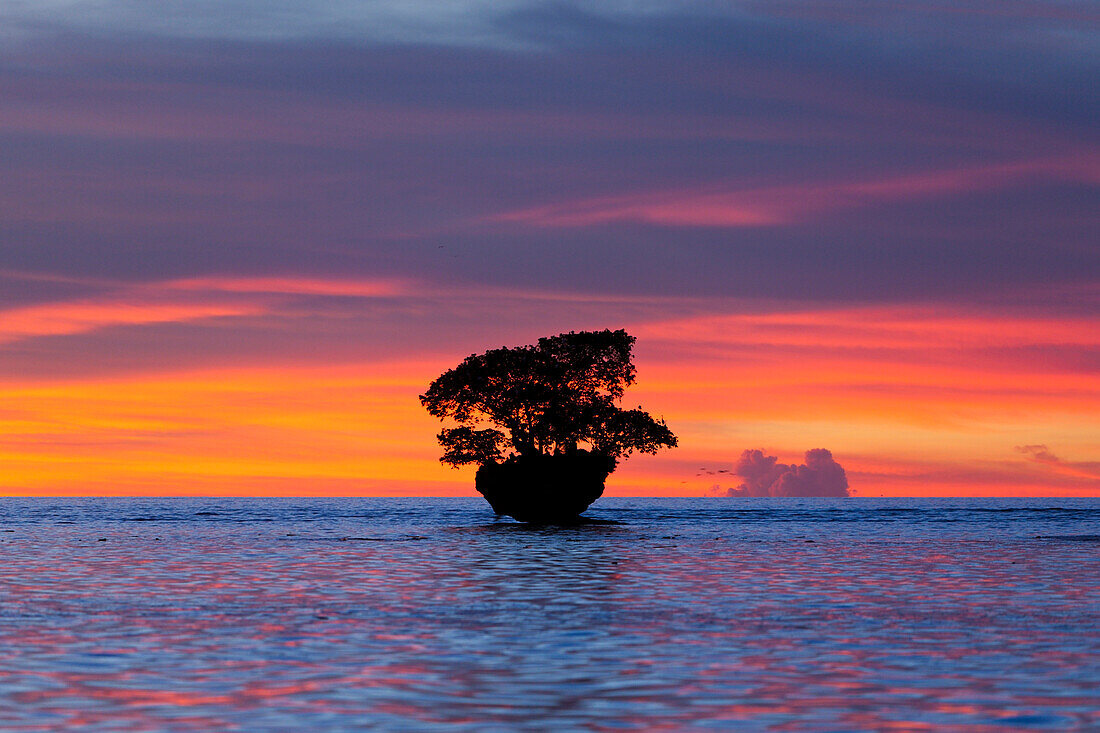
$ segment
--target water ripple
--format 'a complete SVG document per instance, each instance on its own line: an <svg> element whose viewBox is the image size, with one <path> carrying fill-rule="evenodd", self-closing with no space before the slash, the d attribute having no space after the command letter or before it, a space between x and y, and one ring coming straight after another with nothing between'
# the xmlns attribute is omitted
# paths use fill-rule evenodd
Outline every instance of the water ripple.
<svg viewBox="0 0 1100 733"><path fill-rule="evenodd" d="M1098 727L1100 564L1093 542L1100 534L1100 502L1093 500L874 501L602 500L593 517L617 522L557 528L498 522L474 500L2 500L0 510L0 728L19 731L81 727L90 730L286 730L348 728L481 730L638 729L852 730L857 729L1086 729Z"/></svg>

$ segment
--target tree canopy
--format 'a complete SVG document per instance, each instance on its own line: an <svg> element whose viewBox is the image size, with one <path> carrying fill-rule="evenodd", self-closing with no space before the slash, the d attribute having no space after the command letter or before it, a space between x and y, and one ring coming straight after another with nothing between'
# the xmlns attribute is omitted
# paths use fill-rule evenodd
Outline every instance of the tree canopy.
<svg viewBox="0 0 1100 733"><path fill-rule="evenodd" d="M439 376L419 398L430 414L442 420L452 419L458 426L441 430L438 437L445 451L440 461L456 466L473 463L484 464L515 456L569 454L584 448L616 458L637 452L654 453L661 447L674 447L678 442L663 420L656 420L641 409L623 409L619 404L627 387L635 381L635 371L631 354L635 338L621 330L571 332L539 339L536 345L494 349L467 357L458 366Z"/></svg>

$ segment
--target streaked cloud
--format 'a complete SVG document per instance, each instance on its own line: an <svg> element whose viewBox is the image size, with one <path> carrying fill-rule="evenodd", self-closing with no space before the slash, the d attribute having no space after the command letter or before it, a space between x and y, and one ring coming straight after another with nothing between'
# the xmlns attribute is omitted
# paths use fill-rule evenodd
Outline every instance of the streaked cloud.
<svg viewBox="0 0 1100 733"><path fill-rule="evenodd" d="M1044 443L1037 445L1016 446L1017 452L1024 454L1029 460L1042 465L1048 466L1057 473L1076 478L1090 479L1100 484L1100 462L1081 462L1067 461L1054 454Z"/></svg>
<svg viewBox="0 0 1100 733"><path fill-rule="evenodd" d="M633 459L614 475L610 493L703 494L695 469L733 470L731 447L758 446L789 461L809 446L830 446L859 493L1094 493L1100 360L1095 324L1100 299L1099 19L1093 3L1067 0L676 2L272 2L43 0L0 6L0 450L7 492L469 492L469 476L439 471L431 426L415 398L425 382L465 354L571 329L625 327L639 337L637 398L667 418L682 440L676 453Z"/></svg>
<svg viewBox="0 0 1100 733"><path fill-rule="evenodd" d="M82 334L100 329L180 323L268 314L276 310L278 301L271 297L245 297L219 301L218 295L238 294L245 296L314 296L372 298L396 296L407 292L407 285L395 281L331 280L285 277L204 277L112 288L98 297L69 301L62 301L0 310L0 343L9 343L28 338ZM23 275L33 280L43 276Z"/></svg>
<svg viewBox="0 0 1100 733"><path fill-rule="evenodd" d="M462 489L463 479L445 471L424 447L432 442L437 426L430 416L408 409L407 394L417 389L435 366L429 363L399 362L349 367L266 368L258 367L88 381L0 384L0 456L5 466L0 492L144 494L233 494L274 491L300 495L324 490L345 493L394 493L396 487L446 494Z"/></svg>
<svg viewBox="0 0 1100 733"><path fill-rule="evenodd" d="M367 298L396 296L409 294L413 284L404 281L392 280L363 280L296 277L240 277L210 276L170 281L148 287L187 291L219 291L239 293L264 293L298 295L338 296Z"/></svg>
<svg viewBox="0 0 1100 733"><path fill-rule="evenodd" d="M136 303L129 301L90 301L34 306L0 311L0 344L33 337L69 335L111 327L185 322L207 319L260 314L265 309L257 304L201 302L182 302Z"/></svg>
<svg viewBox="0 0 1100 733"><path fill-rule="evenodd" d="M469 475L439 471L433 437L438 428L415 399L429 380L463 355L496 345L523 343L558 329L624 326L638 337L639 381L630 395L666 419L681 438L682 448L665 456L634 458L615 473L609 492L702 495L716 478L697 478L697 466L721 466L730 460L730 446L755 441L773 455L793 455L808 443L833 446L859 495L1025 492L1073 494L1094 490L1095 479L1085 475L1100 407L1098 372L1084 357L1098 348L1088 322L952 308L851 308L829 311L742 310L661 319L667 310L703 311L716 305L709 298L651 303L565 293L442 291L371 281L221 277L174 281L127 291L125 301L137 313L163 297L227 298L232 307L264 309L244 318L180 312L130 320L110 310L97 320L79 316L81 333L37 345L33 353L83 354L87 366L110 356L114 369L97 374L88 366L65 375L8 370L0 379L0 454L10 468L6 491L78 491L81 477L102 490L153 492L159 479L163 490L223 493L320 491L402 493L424 475L423 490L444 494L469 491ZM1054 436L1077 461L1052 463L1051 453L1034 447L1043 436ZM131 341L144 351L155 341L163 357L159 363L126 363ZM1003 349L1050 348L1050 356L1005 357ZM186 323L197 338L179 342L172 332ZM1010 445L1030 446L1029 453L1012 455Z"/></svg>
<svg viewBox="0 0 1100 733"><path fill-rule="evenodd" d="M711 190L656 193L604 198L534 208L495 215L491 220L554 227L579 227L621 222L651 223L672 226L735 227L755 227L793 223L838 210L861 208L879 203L982 193L1042 180L1100 185L1100 152L1089 151L1069 158L1028 160L1014 163L895 176L851 182L812 183L760 189L747 189L724 192Z"/></svg>
<svg viewBox="0 0 1100 733"><path fill-rule="evenodd" d="M548 6L533 0L455 0L445 3L422 0L372 0L366 3L343 0L293 2L285 0L219 2L215 0L156 0L148 3L131 0L44 0L40 2L12 2L1 16L24 32L55 26L94 32L137 33L191 38L226 38L264 41L320 38L344 38L389 43L484 45L510 45L519 40L503 26L508 17ZM644 17L691 9L691 5L674 0L601 0L583 5L595 17L617 16ZM737 8L734 3L723 15Z"/></svg>

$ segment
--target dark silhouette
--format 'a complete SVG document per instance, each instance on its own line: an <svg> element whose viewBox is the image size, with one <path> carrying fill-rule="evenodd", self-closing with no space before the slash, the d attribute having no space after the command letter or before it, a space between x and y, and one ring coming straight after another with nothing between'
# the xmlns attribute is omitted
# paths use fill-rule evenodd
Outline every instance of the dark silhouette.
<svg viewBox="0 0 1100 733"><path fill-rule="evenodd" d="M664 422L639 409L624 410L617 405L636 374L630 355L635 339L623 330L571 333L539 339L537 345L495 349L471 356L433 381L420 400L434 417L454 420L459 426L442 430L437 437L445 450L440 460L450 465L479 464L474 485L496 512L527 522L561 522L573 520L603 493L605 479L623 458L635 451L655 454L660 447L674 447L678 442Z"/></svg>

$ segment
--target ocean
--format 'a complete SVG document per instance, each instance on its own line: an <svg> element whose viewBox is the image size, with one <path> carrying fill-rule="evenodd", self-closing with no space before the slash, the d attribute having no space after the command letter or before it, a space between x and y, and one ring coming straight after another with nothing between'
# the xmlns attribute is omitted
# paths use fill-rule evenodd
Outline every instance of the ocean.
<svg viewBox="0 0 1100 733"><path fill-rule="evenodd" d="M469 730L1098 730L1100 720L1100 499L600 499L587 514L593 524L544 529L496 519L481 499L0 498L0 728L7 730Z"/></svg>

